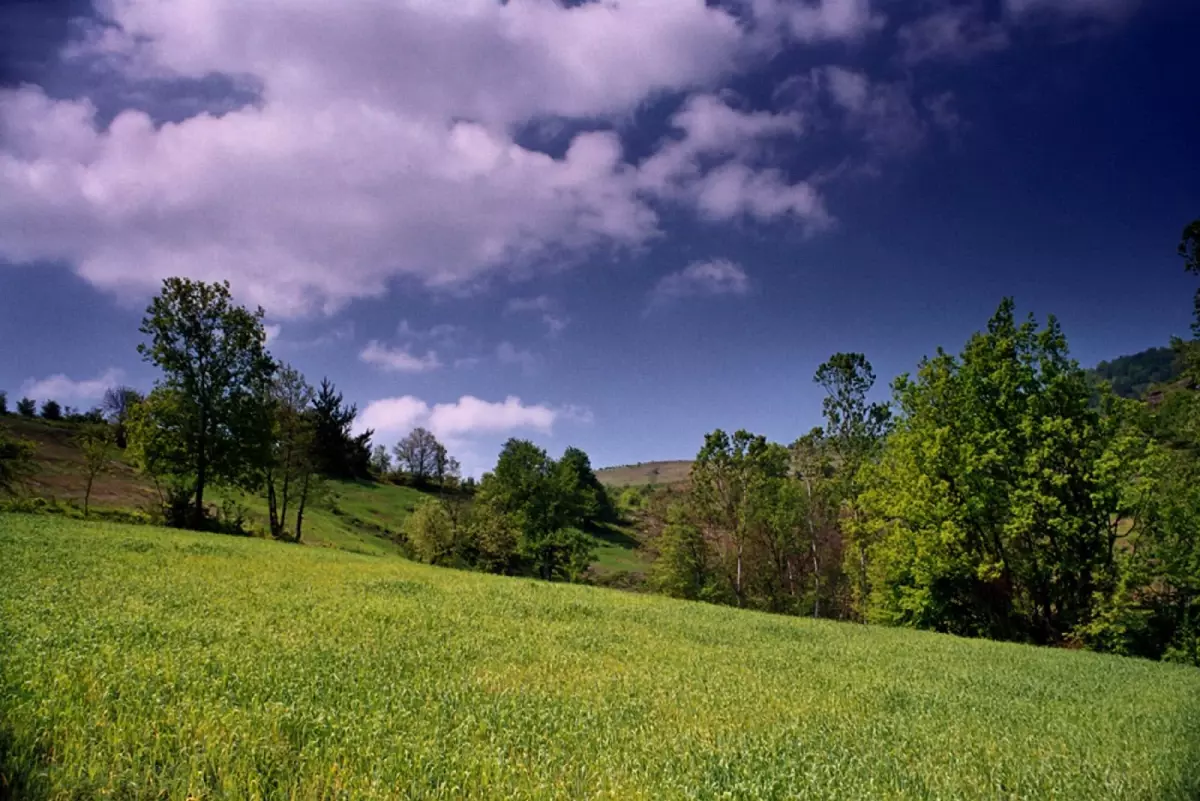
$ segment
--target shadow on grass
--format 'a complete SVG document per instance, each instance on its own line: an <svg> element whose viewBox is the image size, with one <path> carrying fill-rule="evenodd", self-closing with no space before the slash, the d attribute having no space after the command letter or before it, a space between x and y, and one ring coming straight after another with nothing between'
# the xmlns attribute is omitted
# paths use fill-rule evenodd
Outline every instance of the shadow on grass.
<svg viewBox="0 0 1200 801"><path fill-rule="evenodd" d="M49 798L50 794L45 772L50 758L39 748L27 746L18 746L12 731L6 726L0 724L0 801L35 801L39 799Z"/></svg>
<svg viewBox="0 0 1200 801"><path fill-rule="evenodd" d="M636 538L612 524L598 524L588 529L588 533L609 544L628 549L638 549L641 544Z"/></svg>

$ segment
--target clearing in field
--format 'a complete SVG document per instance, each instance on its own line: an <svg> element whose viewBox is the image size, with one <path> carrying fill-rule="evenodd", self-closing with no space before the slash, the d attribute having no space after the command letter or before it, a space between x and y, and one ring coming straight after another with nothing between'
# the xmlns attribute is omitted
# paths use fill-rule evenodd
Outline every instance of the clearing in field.
<svg viewBox="0 0 1200 801"><path fill-rule="evenodd" d="M18 798L867 798L964 798L1195 799L1200 792L1200 670L1168 664L777 616L605 590L467 573L413 564L395 557L149 528L0 514L0 765L6 794Z"/></svg>

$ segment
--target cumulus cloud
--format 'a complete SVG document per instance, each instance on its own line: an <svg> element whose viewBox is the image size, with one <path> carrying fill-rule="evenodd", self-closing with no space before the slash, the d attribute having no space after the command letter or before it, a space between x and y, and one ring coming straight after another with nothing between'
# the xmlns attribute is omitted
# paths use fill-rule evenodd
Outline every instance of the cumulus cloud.
<svg viewBox="0 0 1200 801"><path fill-rule="evenodd" d="M683 269L663 277L651 292L650 299L651 306L666 304L679 299L694 296L717 296L721 295L744 296L750 291L750 279L741 266L727 259L716 259L708 261L694 262Z"/></svg>
<svg viewBox="0 0 1200 801"><path fill-rule="evenodd" d="M53 399L62 403L92 403L100 400L106 390L120 384L124 374L122 370L115 368L109 368L95 378L75 380L64 374L57 374L41 379L28 379L21 387L22 395L41 401Z"/></svg>
<svg viewBox="0 0 1200 801"><path fill-rule="evenodd" d="M149 293L168 275L232 279L241 296L281 317L337 309L353 298L382 295L393 277L407 274L432 287L462 285L499 271L523 270L554 253L638 245L659 232L655 202L697 201L706 187L696 175L694 192L656 192L624 158L620 137L610 130L582 130L558 158L517 145L511 132L517 124L548 117L594 120L626 114L661 92L684 92L718 86L748 58L746 27L731 12L697 0L633 0L575 5L461 0L451 3L306 0L285 7L265 0L110 0L105 7L111 23L72 48L76 56L102 60L125 78L235 76L259 88L257 101L232 110L159 124L141 111L124 110L104 129L90 101L51 99L37 86L0 91L0 255L12 261L64 260L95 286L115 292ZM791 213L803 220L822 213L815 191L766 172L723 183L725 190L762 195L704 205L709 216L747 213L766 218ZM815 5L830 32L840 30L843 0Z"/></svg>
<svg viewBox="0 0 1200 801"><path fill-rule="evenodd" d="M703 95L690 97L672 117L671 124L678 134L639 166L638 177L644 191L693 205L705 218L720 221L747 215L764 221L789 216L811 231L826 227L832 222L816 189L805 181L791 182L777 170L756 166L767 144L776 139L800 137L804 130L804 118L797 112L739 111L715 96Z"/></svg>
<svg viewBox="0 0 1200 801"><path fill-rule="evenodd" d="M450 439L460 439L477 435L502 434L523 430L549 434L557 421L562 419L581 420L580 407L569 406L561 409L542 404L525 404L517 396L509 396L502 401L490 402L466 394L454 402L430 405L413 395L370 401L356 420L357 431L372 429L382 434L403 434L417 426L426 426L438 436Z"/></svg>
<svg viewBox="0 0 1200 801"><path fill-rule="evenodd" d="M376 340L370 340L359 355L361 361L387 372L399 372L418 373L432 371L441 367L441 363L434 351L429 351L423 356L414 355L406 348L391 348Z"/></svg>

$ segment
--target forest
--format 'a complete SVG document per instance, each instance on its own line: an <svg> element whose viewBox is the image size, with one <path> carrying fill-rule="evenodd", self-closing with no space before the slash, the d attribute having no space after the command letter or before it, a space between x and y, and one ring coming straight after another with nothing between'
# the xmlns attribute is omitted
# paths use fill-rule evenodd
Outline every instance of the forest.
<svg viewBox="0 0 1200 801"><path fill-rule="evenodd" d="M46 401L41 418L74 421L89 475L87 489L118 451L153 483L158 500L153 519L171 527L248 534L247 520L223 499L230 488L257 494L267 502L267 537L303 543L305 515L330 479L386 481L424 488L428 496L403 523L402 544L410 557L432 564L560 581L584 581L592 560L593 532L612 525L632 528L651 561L643 588L673 597L786 614L916 628L967 636L1200 663L1200 291L1193 337L1135 359L1117 359L1088 372L1073 360L1059 322L1022 317L1008 298L957 354L940 349L891 383L890 400L873 400L877 377L864 353L834 353L812 377L824 389L823 424L785 444L742 430L708 432L683 486L627 490L614 500L597 478L586 452L570 447L557 459L529 440L511 439L482 480L463 479L455 457L427 429L417 428L393 446L373 442L374 431L351 434L357 411L327 378L314 387L296 368L278 362L267 350L262 312L237 305L228 286L171 277L146 310L139 353L161 373L148 395L125 386L111 389L100 408L81 412ZM33 467L33 446L0 432L0 492L16 493ZM1200 275L1200 220L1186 227L1178 251L1188 272ZM35 401L23 397L14 406L18 415L37 416Z"/></svg>

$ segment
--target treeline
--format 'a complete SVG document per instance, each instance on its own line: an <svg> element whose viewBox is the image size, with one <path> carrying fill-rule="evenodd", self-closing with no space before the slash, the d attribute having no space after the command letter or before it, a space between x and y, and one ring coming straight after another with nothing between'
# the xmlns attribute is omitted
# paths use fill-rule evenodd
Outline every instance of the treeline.
<svg viewBox="0 0 1200 801"><path fill-rule="evenodd" d="M231 489L259 496L266 500L268 533L279 540L301 542L306 512L321 499L328 479L387 481L415 486L435 496L413 510L401 543L415 557L433 563L564 580L582 579L592 559L592 529L616 520L611 503L583 451L570 447L557 461L528 441L510 440L482 484L461 477L460 464L430 430L417 427L393 446L372 445L373 430L353 434L357 411L327 378L314 388L295 367L276 361L267 350L262 308L251 311L234 303L228 286L171 277L148 307L139 331L147 338L137 351L162 372L152 391L144 397L128 386L109 389L101 406L82 415L65 415L54 401L44 403L42 418L82 423L75 438L84 458L87 482L85 515L94 480L113 459L117 448L154 483L159 498L158 521L173 527L248 533L245 512L236 504L210 502L215 487L226 500ZM33 446L0 436L0 493L13 491L33 470ZM25 398L17 405L19 414L34 417L34 401ZM0 413L8 412L4 396L0 394Z"/></svg>
<svg viewBox="0 0 1200 801"><path fill-rule="evenodd" d="M1069 355L1066 339L1053 317L1043 326L1017 319L1012 301L1005 300L982 332L975 334L958 356L941 350L893 383L890 404L867 401L876 377L862 354L836 354L814 376L825 389L824 424L785 447L744 431L706 435L686 493L663 493L644 515L656 558L650 576L652 587L671 595L786 613L838 618L1047 645L1064 645L1200 664L1200 340L1174 342L1174 357L1184 379L1155 392L1151 403L1124 399L1092 379ZM1180 251L1190 272L1199 272L1200 221L1187 228ZM1200 336L1200 292L1195 330Z"/></svg>
<svg viewBox="0 0 1200 801"><path fill-rule="evenodd" d="M589 531L616 520L606 491L596 478L587 455L579 448L568 448L559 460L551 459L545 451L527 440L510 439L503 447L494 470L484 476L474 494L447 494L419 505L405 523L405 536L414 556L429 563L478 569L506 575L529 575L548 580L581 581L592 562L594 540Z"/></svg>

